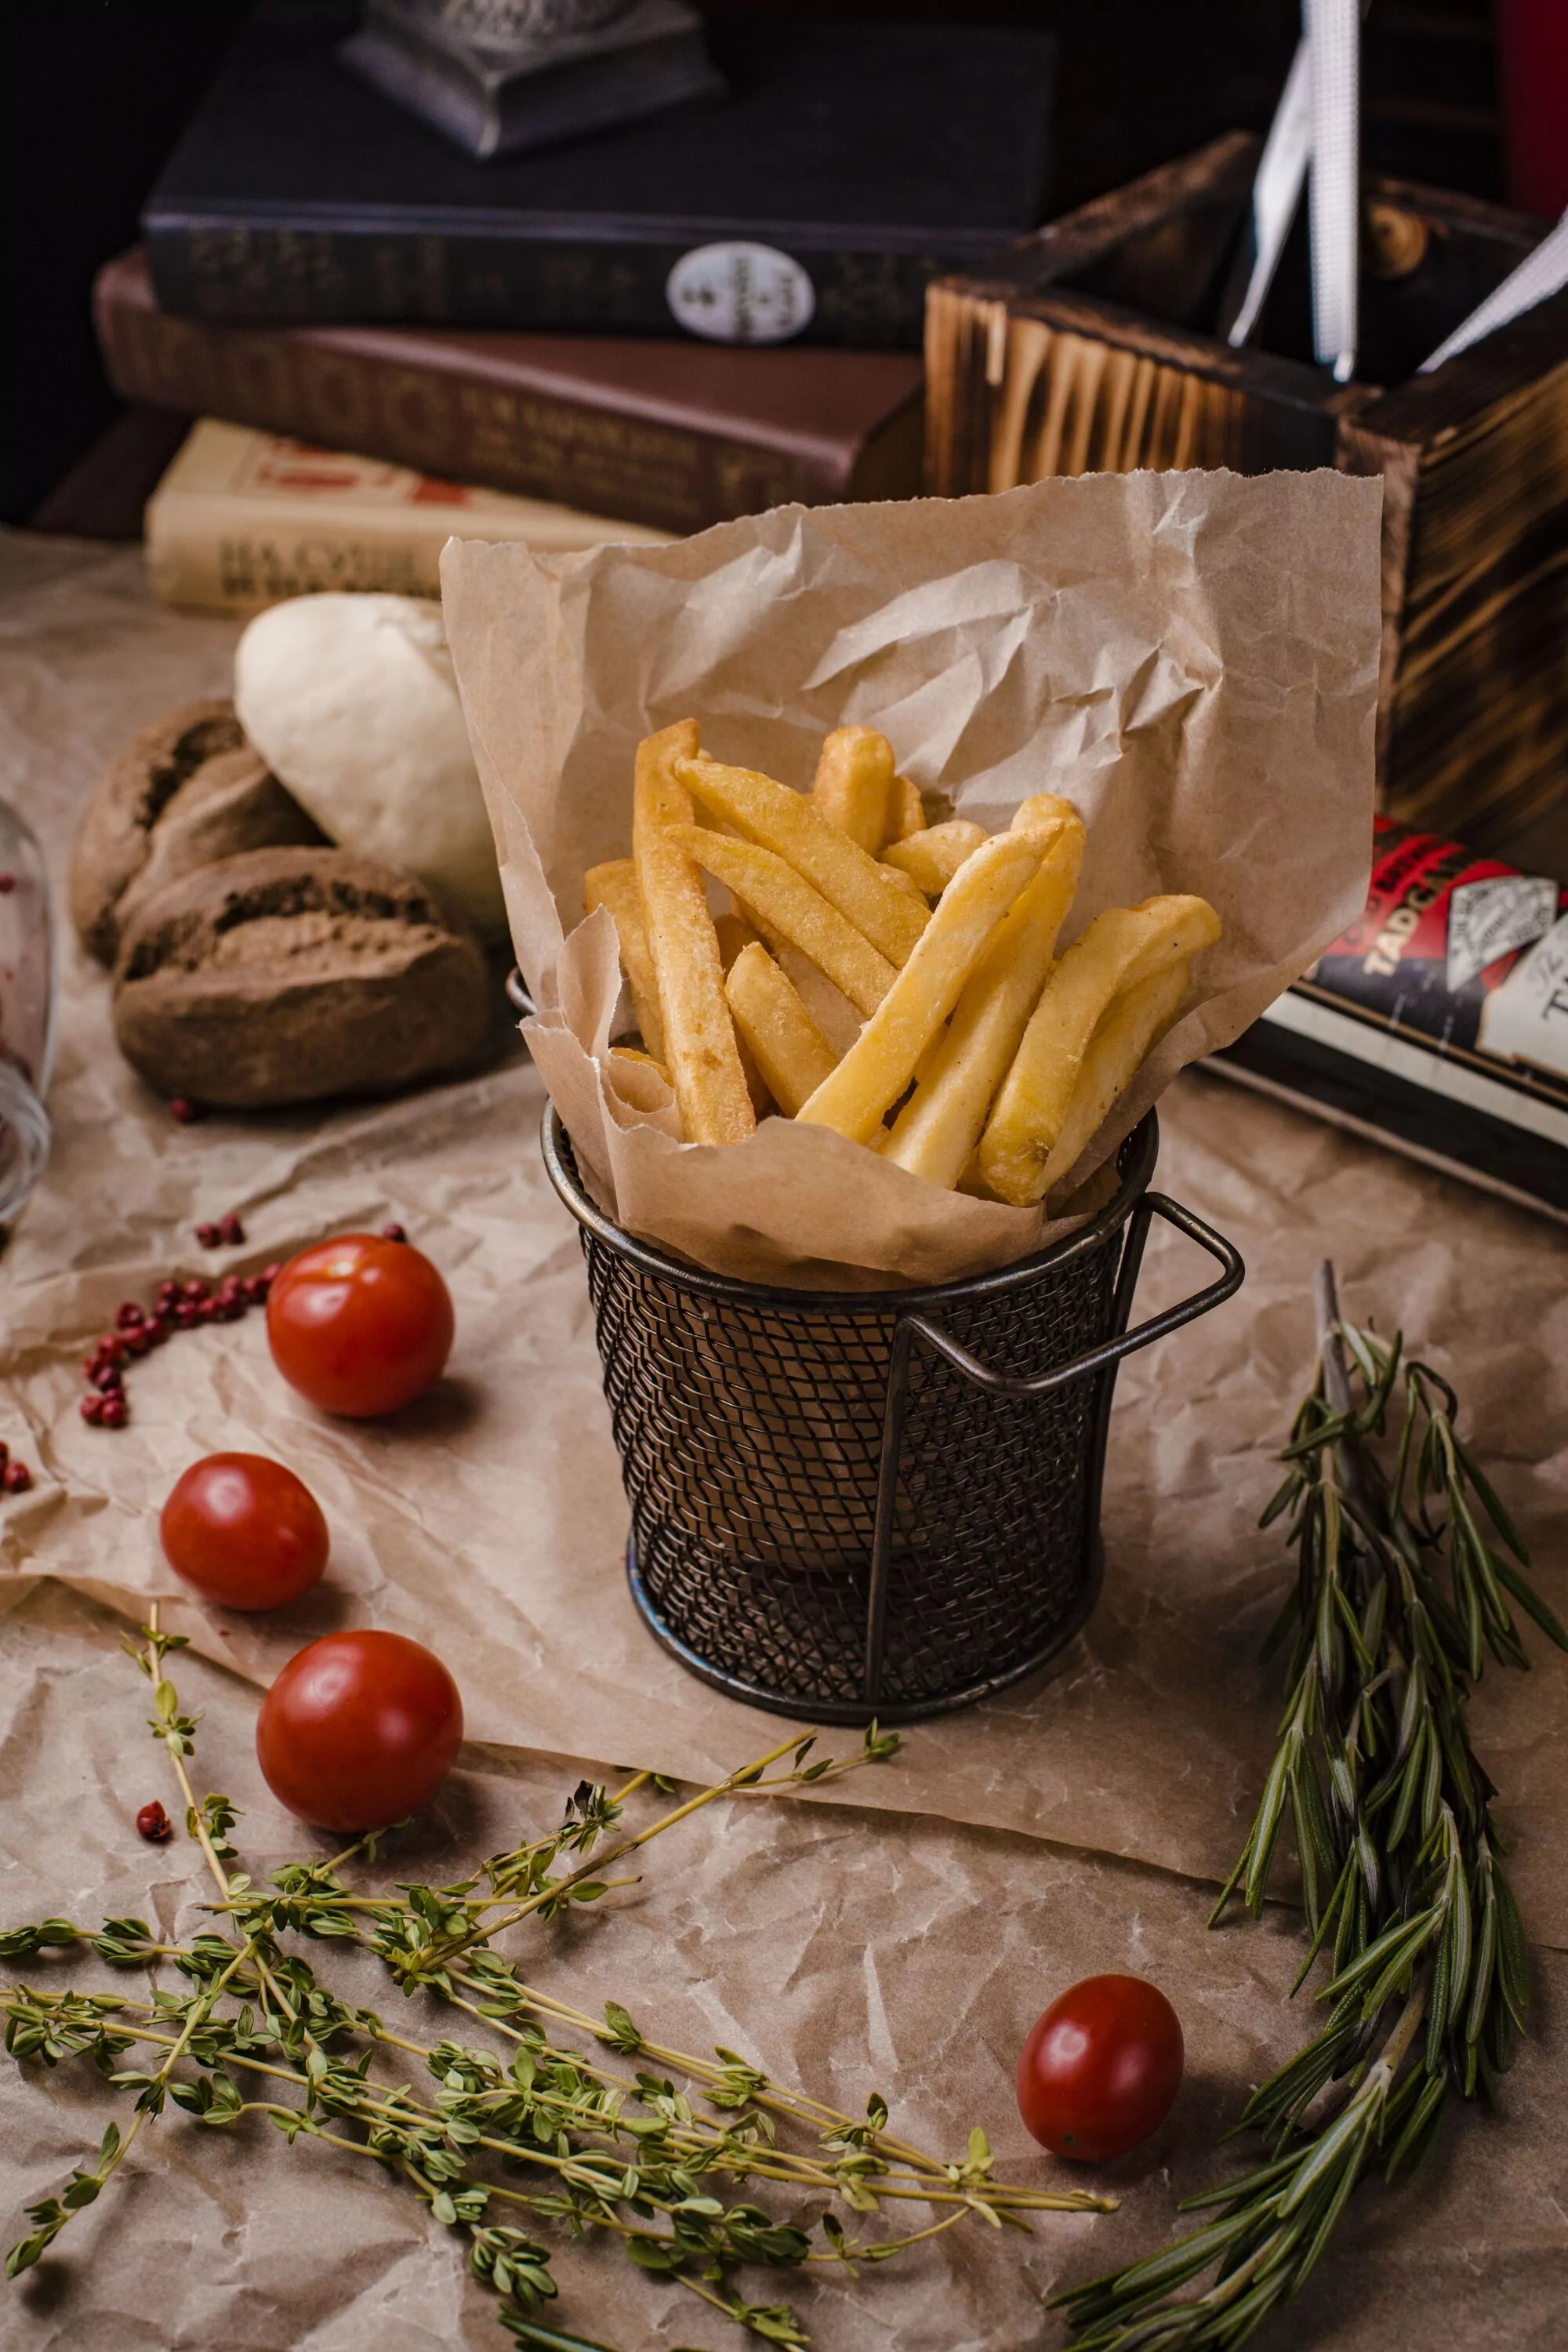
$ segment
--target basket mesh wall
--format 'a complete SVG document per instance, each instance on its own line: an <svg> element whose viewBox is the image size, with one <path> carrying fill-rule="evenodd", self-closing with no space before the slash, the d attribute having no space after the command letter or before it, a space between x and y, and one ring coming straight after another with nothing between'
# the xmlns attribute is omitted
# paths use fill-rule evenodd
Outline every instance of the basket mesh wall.
<svg viewBox="0 0 1568 2352"><path fill-rule="evenodd" d="M608 1401L632 1512L635 1557L646 1592L667 1628L710 1667L802 1712L858 1707L884 1399L897 1312L839 1297L785 1305L760 1287L742 1300L711 1297L669 1273L653 1274L587 1229L582 1233ZM1050 1650L1084 1607L1093 1570L1092 1496L1099 1380L1091 1374L1038 1400L993 1398L917 1342L912 1360L888 1605L882 1712L926 1708ZM1093 1250L1027 1275L992 1295L924 1308L990 1370L1034 1377L1110 1338L1121 1231Z"/></svg>

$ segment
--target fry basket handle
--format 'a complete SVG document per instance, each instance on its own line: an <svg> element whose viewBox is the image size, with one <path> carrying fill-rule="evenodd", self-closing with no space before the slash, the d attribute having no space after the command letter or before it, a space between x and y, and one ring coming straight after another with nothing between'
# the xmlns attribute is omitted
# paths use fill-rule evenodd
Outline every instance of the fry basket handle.
<svg viewBox="0 0 1568 2352"><path fill-rule="evenodd" d="M899 1468L907 1409L909 1371L914 1344L921 1340L978 1387L996 1396L1017 1399L1044 1396L1082 1377L1111 1373L1123 1359L1196 1319L1235 1295L1245 1277L1245 1262L1232 1244L1191 1211L1161 1192L1144 1194L1133 1212L1117 1279L1110 1339L1042 1374L1026 1378L993 1371L960 1345L940 1324L921 1314L905 1315L894 1328L885 1405L868 1609L863 1697L873 1709L879 1695L885 1652L886 1613ZM1217 1278L1180 1302L1130 1330L1126 1325L1152 1218L1161 1218L1202 1247L1223 1269Z"/></svg>

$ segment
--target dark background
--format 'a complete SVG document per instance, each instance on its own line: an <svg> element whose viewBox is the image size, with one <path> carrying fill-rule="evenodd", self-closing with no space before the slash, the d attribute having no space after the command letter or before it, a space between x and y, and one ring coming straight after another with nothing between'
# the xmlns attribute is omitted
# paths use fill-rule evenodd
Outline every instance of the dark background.
<svg viewBox="0 0 1568 2352"><path fill-rule="evenodd" d="M5 404L0 419L0 521L24 522L120 412L99 367L89 316L89 287L100 262L134 241L139 204L247 13L251 0L0 0L0 161L4 247L0 302ZM1063 211L1228 129L1266 127L1299 34L1300 0L797 0L788 7L755 0L746 14L1047 26L1061 43L1049 210ZM1372 0L1364 61L1364 149L1369 168L1499 198L1502 176L1491 0Z"/></svg>

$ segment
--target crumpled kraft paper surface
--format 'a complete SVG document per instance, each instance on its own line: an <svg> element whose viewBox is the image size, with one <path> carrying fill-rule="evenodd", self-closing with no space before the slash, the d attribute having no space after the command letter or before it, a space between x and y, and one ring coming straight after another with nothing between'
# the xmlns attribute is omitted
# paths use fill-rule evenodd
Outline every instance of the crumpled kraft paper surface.
<svg viewBox="0 0 1568 2352"><path fill-rule="evenodd" d="M856 1811L857 1775L832 1807L739 1799L705 1811L645 1850L641 1883L562 1923L505 1939L530 1980L591 2010L614 1998L664 2042L700 2053L721 2042L826 2101L856 2113L874 2090L889 2099L895 2126L933 2153L960 2155L973 2124L988 2131L1000 2179L1100 2188L1122 2200L1112 2216L1039 2215L1029 2238L972 2225L859 2277L746 2271L736 2283L755 2300L790 2300L822 2352L1056 2352L1067 2332L1041 2298L1165 2244L1184 2225L1175 2200L1257 2160L1253 2141L1215 2149L1245 2092L1298 2047L1310 2014L1285 1998L1301 1950L1298 1916L1283 1910L1206 1935L1206 1892L1163 1874L997 1833ZM364 2162L301 2140L292 2149L260 2118L216 2133L171 2110L147 2130L99 2204L71 2223L42 2266L0 2292L0 2334L9 2352L65 2352L89 2342L124 2352L504 2352L492 2301L410 2191ZM1457 2116L1424 2169L1396 2191L1360 2191L1305 2294L1257 2340L1260 2352L1559 2352L1568 2274L1567 1958L1544 1952L1536 1958L1536 2035L1502 2086L1503 2116ZM116 1647L114 1622L88 1603L43 1586L0 1624L0 1924L64 1912L86 1924L128 1913L189 1935L206 1927L207 1885L189 1840L149 1849L131 1828L139 1804L171 1793L164 1760L144 1731L145 1685ZM1103 1969L1146 1974L1163 1985L1183 2021L1188 2073L1171 2117L1144 2149L1102 2168L1058 2165L1026 2137L1012 2098L1016 2050L1041 2007L1069 1981ZM541 2221L562 2295L544 2315L619 2352L738 2352L746 2338L680 2290L638 2273L611 2244L574 2244ZM0 2230L11 2243L26 2203L59 2189L127 2103L79 2059L52 2072L0 2059ZM431 1874L552 1823L575 1771L567 1761L473 1747L422 1824L385 1854L384 1879ZM199 1715L197 1785L222 1785L243 1811L236 1836L257 1875L317 1846L271 1804L250 1748L253 1693L200 1661L176 1660L182 1700ZM452 2028L452 2012L388 1998L383 1975L317 1943L302 1949L324 1979L426 2042ZM138 1979L58 1958L0 1967L0 1979L137 1992ZM483 2041L485 2029L461 2018L457 2038Z"/></svg>
<svg viewBox="0 0 1568 2352"><path fill-rule="evenodd" d="M39 1471L34 1493L0 1503L0 1588L51 1576L139 1618L154 1593L199 1646L259 1685L305 1640L342 1622L383 1623L434 1643L458 1675L475 1738L708 1778L773 1744L777 1723L698 1684L656 1645L633 1611L621 1566L627 1518L602 1392L576 1230L550 1191L537 1150L542 1087L521 1056L478 1079L386 1104L177 1128L113 1048L105 978L67 938L53 1164L0 1262L1 1434ZM863 1803L1004 1829L1215 1880L1227 1872L1256 1802L1273 1731L1277 1688L1256 1657L1285 1573L1279 1534L1255 1528L1312 1353L1308 1282L1325 1251L1339 1262L1346 1312L1394 1323L1459 1383L1476 1444L1535 1549L1542 1591L1568 1617L1568 1307L1556 1229L1201 1074L1186 1074L1165 1098L1159 1182L1236 1239L1250 1270L1237 1301L1124 1366L1112 1424L1103 1522L1109 1566L1103 1600L1055 1678L909 1733L899 1769L863 1789ZM327 1422L285 1388L270 1365L260 1316L182 1336L131 1373L132 1425L115 1433L79 1422L80 1357L123 1297L150 1300L159 1277L259 1265L331 1232L374 1227L396 1216L443 1268L457 1301L458 1339L448 1378L405 1413L375 1426ZM100 765L132 730L174 702L224 690L235 629L153 607L133 552L0 539L0 784L37 824L61 890L75 816ZM156 1512L193 1458L224 1447L285 1459L319 1496L333 1532L329 1579L294 1610L261 1619L199 1609L180 1593L157 1549ZM1505 1792L1514 1878L1532 1936L1568 1949L1567 1666L1532 1636L1530 1675L1489 1674L1477 1706L1481 1752ZM1146 1315L1206 1279L1209 1261L1156 1232L1134 1312ZM242 1253L201 1252L192 1228L237 1208L251 1237Z"/></svg>
<svg viewBox="0 0 1568 2352"><path fill-rule="evenodd" d="M1199 472L1058 478L988 498L772 510L665 547L611 546L556 559L515 547L451 541L442 559L446 627L502 866L514 946L540 1013L524 1031L598 1199L626 1228L726 1275L809 1288L940 1281L1011 1263L1069 1229L1061 1201L1022 1210L944 1191L826 1131L777 1118L726 1149L681 1145L668 1114L639 1115L616 1082L607 1050L620 981L613 923L604 915L581 923L584 870L630 851L634 752L639 738L686 716L699 719L706 751L805 789L825 732L849 721L877 724L921 791L995 831L1032 793L1063 793L1087 819L1089 846L1064 944L1102 909L1171 890L1205 895L1223 919L1223 937L1198 960L1186 1013L1149 1057L1072 1175L1089 1178L1187 1061L1230 1041L1362 910L1369 857L1380 619L1378 484L1327 471L1253 477Z"/></svg>

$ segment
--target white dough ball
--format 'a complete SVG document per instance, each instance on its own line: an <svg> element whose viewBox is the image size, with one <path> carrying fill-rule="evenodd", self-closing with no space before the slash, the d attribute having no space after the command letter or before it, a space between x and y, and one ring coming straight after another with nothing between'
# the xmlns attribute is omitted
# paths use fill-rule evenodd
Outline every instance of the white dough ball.
<svg viewBox="0 0 1568 2352"><path fill-rule="evenodd" d="M438 604L394 594L328 593L291 599L262 612L247 627L237 648L235 701L246 735L281 782L337 845L410 871L462 910L482 936L504 932L504 908L492 835L470 750Z"/></svg>

